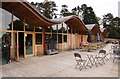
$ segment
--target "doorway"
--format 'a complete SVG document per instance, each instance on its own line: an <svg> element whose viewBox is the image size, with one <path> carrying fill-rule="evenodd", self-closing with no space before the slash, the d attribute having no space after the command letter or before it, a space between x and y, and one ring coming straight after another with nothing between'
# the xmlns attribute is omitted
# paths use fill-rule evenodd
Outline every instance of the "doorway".
<svg viewBox="0 0 120 79"><path fill-rule="evenodd" d="M25 33L25 53L26 51L25 57L28 56L33 56L33 34L31 33Z"/></svg>
<svg viewBox="0 0 120 79"><path fill-rule="evenodd" d="M24 58L24 32L20 32L18 33L18 37L19 41L18 39L19 43L18 41L19 49L19 56L20 58Z"/></svg>

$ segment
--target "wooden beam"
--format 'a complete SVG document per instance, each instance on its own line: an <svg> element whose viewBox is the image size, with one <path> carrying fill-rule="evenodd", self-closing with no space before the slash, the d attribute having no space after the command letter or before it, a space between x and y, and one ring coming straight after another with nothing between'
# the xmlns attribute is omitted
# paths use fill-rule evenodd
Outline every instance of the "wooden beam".
<svg viewBox="0 0 120 79"><path fill-rule="evenodd" d="M13 20L13 16L14 18L13 14L13 12L11 18L12 23L11 27L12 25L11 37L11 46L10 55L10 59L13 60L14 60L14 55L13 57L14 53L14 49L13 45L14 47L14 43L13 30L13 25L14 27Z"/></svg>
<svg viewBox="0 0 120 79"><path fill-rule="evenodd" d="M25 15L23 20L24 22L23 21L24 33L24 59L26 56L26 40L25 33L26 35L25 30L25 24L26 20L25 19Z"/></svg>
<svg viewBox="0 0 120 79"><path fill-rule="evenodd" d="M62 52L64 48L63 47L64 40L63 33L63 22L62 25Z"/></svg>
<svg viewBox="0 0 120 79"><path fill-rule="evenodd" d="M58 49L58 25L56 25L57 29L57 51Z"/></svg>
<svg viewBox="0 0 120 79"><path fill-rule="evenodd" d="M43 50L44 55L46 52L45 53L46 48L45 41L46 41L46 37L45 32L46 26L44 26L42 27L42 31L43 35L42 33L42 38Z"/></svg>
<svg viewBox="0 0 120 79"><path fill-rule="evenodd" d="M17 62L19 62L19 33L17 31L17 54L16 57L17 55L16 59L17 57Z"/></svg>
<svg viewBox="0 0 120 79"><path fill-rule="evenodd" d="M50 31L51 29L50 33L51 31L51 38L52 36L52 26L50 26Z"/></svg>
<svg viewBox="0 0 120 79"><path fill-rule="evenodd" d="M36 40L35 29L35 23L34 26L34 31L32 39L33 37L33 55L36 56L38 54L35 54L35 46L36 42L35 38Z"/></svg>
<svg viewBox="0 0 120 79"><path fill-rule="evenodd" d="M24 15L23 23L24 33L25 31L25 25L26 19L25 21L25 17Z"/></svg>

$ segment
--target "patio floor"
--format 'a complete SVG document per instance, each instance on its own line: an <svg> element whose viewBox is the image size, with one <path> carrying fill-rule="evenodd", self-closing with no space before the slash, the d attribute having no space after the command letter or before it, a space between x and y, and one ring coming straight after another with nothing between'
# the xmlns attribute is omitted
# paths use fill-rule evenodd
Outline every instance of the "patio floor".
<svg viewBox="0 0 120 79"><path fill-rule="evenodd" d="M86 55L87 52L80 52L77 50L73 51L70 51L62 52L58 54L53 55L49 55L41 57L31 57L23 59L18 63L17 62L13 62L9 64L3 65L2 68L2 76L5 77L118 77L118 63L117 61L113 63L111 59L105 62L107 63L101 66L100 64L98 67L94 66L91 68L87 67L87 69L83 69L81 72L79 69L75 69L76 62L75 61L73 54L74 52L78 52L82 54L83 58L87 58ZM107 52L109 51L110 47L113 44L108 44L110 45L107 45L103 48L107 50ZM97 50L96 52L98 52ZM1 71L1 67L0 69Z"/></svg>

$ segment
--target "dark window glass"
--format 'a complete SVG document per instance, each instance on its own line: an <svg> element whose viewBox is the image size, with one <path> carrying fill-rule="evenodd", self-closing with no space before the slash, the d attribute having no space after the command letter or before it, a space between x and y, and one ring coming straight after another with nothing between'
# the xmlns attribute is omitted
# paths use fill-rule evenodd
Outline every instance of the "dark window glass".
<svg viewBox="0 0 120 79"><path fill-rule="evenodd" d="M51 27L49 26L47 27L46 28L46 32L51 32Z"/></svg>
<svg viewBox="0 0 120 79"><path fill-rule="evenodd" d="M62 33L62 24L59 24L58 27L58 33Z"/></svg>
<svg viewBox="0 0 120 79"><path fill-rule="evenodd" d="M35 32L42 32L42 27L38 26L40 27L36 27L35 29Z"/></svg>
<svg viewBox="0 0 120 79"><path fill-rule="evenodd" d="M67 35L62 36L64 37L64 42L67 42Z"/></svg>
<svg viewBox="0 0 120 79"><path fill-rule="evenodd" d="M57 34L52 34L52 38L57 41Z"/></svg>
<svg viewBox="0 0 120 79"><path fill-rule="evenodd" d="M52 27L52 31L53 33L57 33L57 25L53 25Z"/></svg>
<svg viewBox="0 0 120 79"><path fill-rule="evenodd" d="M24 28L23 22L21 20L17 19L12 23L14 24L13 28L14 30L18 30L23 31L24 30L23 26Z"/></svg>
<svg viewBox="0 0 120 79"><path fill-rule="evenodd" d="M64 22L63 25L63 33L67 33L67 26Z"/></svg>
<svg viewBox="0 0 120 79"><path fill-rule="evenodd" d="M34 26L30 24L27 24L26 22L25 26L25 30L28 31L34 31Z"/></svg>
<svg viewBox="0 0 120 79"><path fill-rule="evenodd" d="M51 34L45 34L46 40L46 44L48 44L51 38Z"/></svg>
<svg viewBox="0 0 120 79"><path fill-rule="evenodd" d="M42 44L42 34L36 34L36 44Z"/></svg>
<svg viewBox="0 0 120 79"><path fill-rule="evenodd" d="M62 43L62 34L58 34L58 43Z"/></svg>

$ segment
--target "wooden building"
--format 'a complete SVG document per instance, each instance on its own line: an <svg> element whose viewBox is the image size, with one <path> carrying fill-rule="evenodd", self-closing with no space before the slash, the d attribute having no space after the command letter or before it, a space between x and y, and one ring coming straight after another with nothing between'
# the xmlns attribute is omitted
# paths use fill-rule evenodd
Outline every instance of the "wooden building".
<svg viewBox="0 0 120 79"><path fill-rule="evenodd" d="M86 27L91 34L92 36L92 42L97 42L101 40L100 38L101 32L100 27L96 24L87 24Z"/></svg>
<svg viewBox="0 0 120 79"><path fill-rule="evenodd" d="M2 16L1 16L3 21L2 24L0 31L2 33L1 37L2 39L2 43L6 43L6 42L10 44L10 56L11 60L14 60L19 61L21 57L22 58L23 58L31 56L41 56L45 54L48 47L46 42L48 41L47 38L52 37L54 37L56 40L56 48L60 51L70 50L75 48L79 48L81 42L85 41L86 40L86 36L84 40L84 33L87 32L87 29L81 19L76 16L70 16L61 18L53 19L49 19L45 17L40 13L33 7L27 2L23 2L20 0L13 0L16 2L2 2Z"/></svg>

